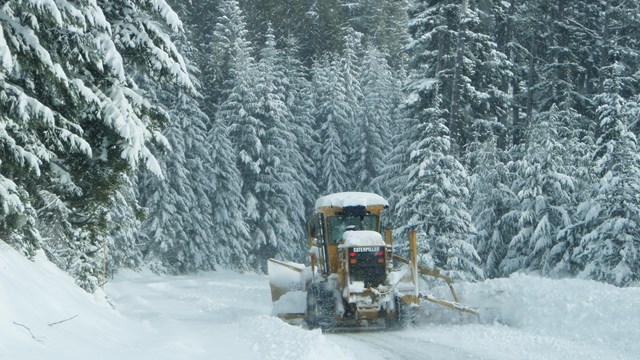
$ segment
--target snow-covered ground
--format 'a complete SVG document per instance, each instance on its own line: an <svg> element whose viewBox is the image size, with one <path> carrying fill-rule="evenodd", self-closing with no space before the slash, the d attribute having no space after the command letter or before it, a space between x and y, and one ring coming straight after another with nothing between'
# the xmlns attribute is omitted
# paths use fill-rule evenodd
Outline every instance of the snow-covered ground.
<svg viewBox="0 0 640 360"><path fill-rule="evenodd" d="M622 289L595 282L579 280L552 280L522 275L475 284L458 284L457 289L466 303L479 305L484 315L478 321L428 307L428 314L415 328L389 332L368 332L325 334L286 324L270 315L271 305L266 276L222 271L191 276L163 277L147 272L123 272L105 286L105 293L90 295L75 287L71 279L39 255L33 264L0 241L0 359L332 359L481 359L636 360L640 358L640 287Z"/></svg>

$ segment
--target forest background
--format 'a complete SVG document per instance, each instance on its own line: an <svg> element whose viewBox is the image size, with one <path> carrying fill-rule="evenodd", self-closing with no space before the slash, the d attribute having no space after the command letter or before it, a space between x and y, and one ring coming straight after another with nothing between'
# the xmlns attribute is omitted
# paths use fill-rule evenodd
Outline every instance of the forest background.
<svg viewBox="0 0 640 360"><path fill-rule="evenodd" d="M638 283L640 271L640 161L636 138L640 130L639 61L640 1L398 0L113 0L5 0L0 3L0 238L31 257L40 249L88 292L103 284L117 269L148 266L156 271L176 274L227 268L243 271L264 271L267 257L303 261L306 253L305 222L318 195L351 190L376 192L391 200L385 225L394 227L398 252L405 250L407 228L417 228L421 263L441 267L458 279L474 281L525 271L553 277L578 276L624 286Z"/></svg>

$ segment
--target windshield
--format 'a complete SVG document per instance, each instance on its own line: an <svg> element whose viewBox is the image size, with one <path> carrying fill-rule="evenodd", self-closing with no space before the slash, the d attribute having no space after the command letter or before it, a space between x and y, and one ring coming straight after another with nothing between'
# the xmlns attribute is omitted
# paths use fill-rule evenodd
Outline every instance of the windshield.
<svg viewBox="0 0 640 360"><path fill-rule="evenodd" d="M343 234L347 228L347 226L351 226L355 227L354 230L365 230L378 231L378 216L374 215L356 216L349 216L338 215L327 218L328 235L329 243L339 244L342 239Z"/></svg>

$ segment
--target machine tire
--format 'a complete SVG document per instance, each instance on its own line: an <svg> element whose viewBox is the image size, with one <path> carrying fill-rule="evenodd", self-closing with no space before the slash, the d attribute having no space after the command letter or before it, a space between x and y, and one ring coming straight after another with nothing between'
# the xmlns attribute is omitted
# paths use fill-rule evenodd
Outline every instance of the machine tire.
<svg viewBox="0 0 640 360"><path fill-rule="evenodd" d="M319 303L319 288L318 284L311 284L307 290L306 311L306 322L309 329L314 329L319 327L320 308Z"/></svg>
<svg viewBox="0 0 640 360"><path fill-rule="evenodd" d="M410 304L405 303L403 300L399 299L398 304L399 302L399 318L400 326L404 328L409 327L414 327L416 324L416 319L418 307Z"/></svg>
<svg viewBox="0 0 640 360"><path fill-rule="evenodd" d="M319 309L320 309L318 321L319 325L323 332L329 332L333 331L336 327L336 299L333 290L321 289L319 300Z"/></svg>
<svg viewBox="0 0 640 360"><path fill-rule="evenodd" d="M307 293L306 322L309 329L314 329L320 327L325 332L330 332L335 328L336 324L335 310L336 306L335 302L335 298L332 290L325 289L324 284L320 283L310 284Z"/></svg>
<svg viewBox="0 0 640 360"><path fill-rule="evenodd" d="M408 304L398 297L396 300L396 306L397 316L389 324L391 328L395 328L400 329L415 326L416 322L417 308L416 306L412 306Z"/></svg>

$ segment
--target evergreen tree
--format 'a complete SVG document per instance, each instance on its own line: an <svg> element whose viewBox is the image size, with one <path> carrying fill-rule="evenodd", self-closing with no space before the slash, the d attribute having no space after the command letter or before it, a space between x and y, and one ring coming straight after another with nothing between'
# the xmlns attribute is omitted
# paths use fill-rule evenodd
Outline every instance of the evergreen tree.
<svg viewBox="0 0 640 360"><path fill-rule="evenodd" d="M241 56L249 55L253 51L247 38L247 34L245 18L237 0L224 0L220 2L218 11L219 15L214 26L213 39L207 65L212 73L207 75L213 79L207 83L214 88L205 90L211 94L206 98L209 102L216 103L222 103L225 98L225 92L230 90L229 80L234 76L233 69L236 59Z"/></svg>
<svg viewBox="0 0 640 360"><path fill-rule="evenodd" d="M185 54L192 63L199 69L198 80L200 84L198 91L203 95L199 98L200 108L209 118L213 119L218 106L221 101L220 97L225 75L224 61L225 54L220 47L216 33L217 27L224 26L224 17L219 13L225 6L221 0L191 0L187 2L176 0L169 0L170 4L184 23L186 36L193 49L189 54Z"/></svg>
<svg viewBox="0 0 640 360"><path fill-rule="evenodd" d="M300 183L296 181L295 169L289 166L297 149L294 138L288 127L292 117L291 113L286 104L286 95L281 87L276 85L284 75L276 70L277 54L273 37L269 35L267 44L261 54L261 59L257 64L247 53L237 58L233 68L233 86L218 114L219 118L230 124L230 135L239 154L238 165L243 181L242 193L246 204L246 217L253 242L252 252L258 261L252 267L264 269L266 259L276 256L284 258L296 258L302 256L302 245L291 246L292 241L302 235L299 225L304 219L303 199L300 187Z"/></svg>
<svg viewBox="0 0 640 360"><path fill-rule="evenodd" d="M638 241L640 220L638 203L640 187L638 180L640 161L637 151L637 143L635 135L627 129L629 111L638 106L623 99L619 93L623 89L625 68L621 63L614 63L602 71L608 71L608 76L603 85L604 92L595 99L598 104L599 136L594 156L596 173L599 177L599 181L591 199L580 206L582 218L587 223L590 230L582 239L579 247L574 253L577 261L584 266L580 275L618 285L623 285L637 281L640 261L640 242Z"/></svg>
<svg viewBox="0 0 640 360"><path fill-rule="evenodd" d="M566 173L572 177L574 184L571 198L566 202L565 207L570 210L571 224L559 230L556 243L550 252L548 261L552 266L550 274L557 276L575 276L581 268L574 258L574 252L586 230L585 223L576 216L579 204L584 202L591 197L592 184L595 183L591 160L594 149L593 130L593 121L581 115L574 109L553 109L548 113L555 113L561 126L558 131L559 141L565 149L563 160Z"/></svg>
<svg viewBox="0 0 640 360"><path fill-rule="evenodd" d="M85 288L90 290L97 286L103 263L99 250L109 239L108 220L113 194L127 185L121 174L137 168L140 163L159 174L158 164L148 145L155 141L163 143L164 139L157 130L165 115L137 86L138 77L146 74L158 81L172 82L190 91L192 87L181 56L167 35L167 26L172 30L180 30L180 22L163 0L156 0L140 3L127 2L51 3L44 7L37 1L10 1L3 3L0 12L5 47L3 54L12 53L11 65L3 55L3 64L11 67L10 73L3 70L1 113L7 118L7 151L17 153L2 159L15 159L11 165L5 161L6 176L32 197L40 216L58 223L23 219L20 238L36 238L37 232L26 225L37 226L45 235L44 248L58 265L74 274ZM57 249L64 249L64 259L57 253Z"/></svg>
<svg viewBox="0 0 640 360"><path fill-rule="evenodd" d="M509 69L511 65L504 54L499 51L496 44L482 25L482 19L492 14L486 14L473 3L467 9L467 0L461 3L443 2L416 1L409 11L410 21L409 32L413 40L409 43L411 76L408 88L411 97L409 101L433 101L435 88L441 95L440 107L447 110L443 115L451 132L454 150L462 152L470 141L474 121L497 123L493 129L497 132L502 131L500 124L509 106L509 95L496 85L508 80L510 74Z"/></svg>
<svg viewBox="0 0 640 360"><path fill-rule="evenodd" d="M0 114L1 168L3 216L1 223L3 237L26 254L31 254L41 246L35 225L36 217L29 198L42 194L54 194L48 200L56 201L61 187L52 188L65 180L72 183L71 179L64 177L69 174L53 163L54 171L48 171L49 165L63 155L91 156L92 151L87 141L82 138L83 132L74 113L92 101L92 96L81 80L70 77L56 61L55 48L48 48L49 44L43 41L47 34L39 27L40 23L64 35L69 35L71 24L63 23L63 15L56 6L38 7L36 1L4 2L0 9ZM59 208L57 203L46 207L52 211ZM42 201L45 206L51 203Z"/></svg>
<svg viewBox="0 0 640 360"><path fill-rule="evenodd" d="M409 1L405 0L396 1L378 0L356 0L354 1L347 1L344 5L348 13L349 21L350 26L356 31L363 34L363 42L378 49L383 53L386 54L387 60L394 69L404 64L404 54L401 47L408 42L406 33L407 19L406 13L409 6Z"/></svg>
<svg viewBox="0 0 640 360"><path fill-rule="evenodd" d="M147 262L152 263L153 270L174 273L182 273L214 269L219 260L216 247L212 224L211 213L212 205L209 200L206 185L209 179L208 174L204 171L211 150L206 138L207 132L205 123L209 120L199 109L197 103L187 94L180 92L170 113L174 122L165 133L172 149L163 160L165 179L154 177L147 177L141 184L140 190L143 203L148 210L149 215L142 225L142 232L147 240L145 254Z"/></svg>
<svg viewBox="0 0 640 360"><path fill-rule="evenodd" d="M469 242L475 230L466 206L469 194L468 189L468 176L463 166L451 153L451 142L442 111L438 110L439 100L437 96L432 107L425 109L413 108L420 122L418 129L419 140L411 144L410 151L409 165L405 170L408 181L401 198L397 205L398 216L405 221L405 226L398 229L402 232L409 227L415 227L419 235L418 243L419 260L423 265L441 267L450 271L454 277L467 280L478 280L483 278L483 273L478 263L480 259L475 249Z"/></svg>
<svg viewBox="0 0 640 360"><path fill-rule="evenodd" d="M381 53L376 48L369 48L363 61L362 70L359 80L363 94L361 115L357 118L354 124L356 130L354 138L357 145L353 167L354 175L358 177L355 188L365 191L375 191L371 186L372 181L381 174L384 164L384 157L390 150L390 129L394 108L393 99L397 98L395 82L389 65Z"/></svg>
<svg viewBox="0 0 640 360"><path fill-rule="evenodd" d="M285 47L280 53L282 57L279 65L284 76L280 84L283 88L285 93L285 102L292 114L290 129L296 140L296 144L298 149L297 154L292 154L295 162L291 164L296 170L295 174L302 189L302 195L305 201L304 207L308 209L312 208L318 195L318 189L315 182L318 170L315 160L320 151L318 135L315 131L315 120L314 115L316 111L313 96L312 82L307 79L308 72L301 61L297 59L298 55L298 47L297 42L294 38L290 37L285 40ZM303 229L305 224L300 224Z"/></svg>
<svg viewBox="0 0 640 360"><path fill-rule="evenodd" d="M203 166L204 175L208 177L206 183L206 192L212 206L209 211L212 220L211 227L212 235L215 240L215 252L218 263L228 268L243 270L250 270L255 261L250 252L252 246L248 226L244 218L246 211L242 190L243 183L240 172L236 166L237 155L229 137L228 125L218 119L213 125L207 136L207 143L211 145L209 159Z"/></svg>
<svg viewBox="0 0 640 360"><path fill-rule="evenodd" d="M394 77L394 92L391 121L389 125L390 133L390 149L388 153L384 154L383 161L384 165L380 173L372 182L372 190L377 193L383 194L387 199L391 207L390 216L386 219L390 220L389 226L392 224L397 225L401 224L395 214L395 205L399 199L406 180L403 170L408 166L409 151L408 150L411 143L417 135L415 131L409 131L416 126L416 121L408 115L407 107L403 103L402 83L406 75L399 71Z"/></svg>
<svg viewBox="0 0 640 360"><path fill-rule="evenodd" d="M339 76L338 81L342 82L341 86L344 90L345 112L345 126L338 129L342 144L345 144L346 158L351 175L347 187L354 188L357 186L362 175L353 170L360 156L360 150L357 143L351 144L347 139L354 139L359 136L358 131L362 129L356 124L360 124L363 114L362 104L363 98L362 86L359 81L359 75L361 71L361 63L360 58L362 34L356 32L350 28L346 28L345 47L338 62L339 72Z"/></svg>
<svg viewBox="0 0 640 360"><path fill-rule="evenodd" d="M471 144L467 158L473 157L471 171L470 186L471 202L470 211L476 231L472 243L477 250L480 257L484 272L487 277L496 277L500 275L499 266L506 254L509 241L508 237L512 232L509 222L505 222L505 215L516 208L516 195L510 190L511 175L503 159L507 156L498 149L495 137L489 135L489 140L481 141L476 140Z"/></svg>
<svg viewBox="0 0 640 360"><path fill-rule="evenodd" d="M295 240L304 238L305 208L306 191L313 191L313 186L310 180L304 176L304 159L292 131L295 127L292 113L286 102L288 94L285 84L289 83L284 67L282 52L276 48L275 38L270 27L266 35L266 41L260 53L261 58L257 65L257 73L260 74L256 88L258 100L257 117L266 131L260 136L264 149L262 156L263 169L255 185L255 197L261 201L259 212L263 219L259 222L266 239L265 249L267 254L272 251L272 246L275 245L276 254L283 258L302 258L305 252L303 243ZM277 208L278 212L271 209Z"/></svg>
<svg viewBox="0 0 640 360"><path fill-rule="evenodd" d="M324 58L314 64L313 75L313 87L315 91L314 95L316 112L315 117L321 141L321 154L319 154L319 188L322 195L342 191L350 190L348 174L346 166L347 156L346 144L342 140L341 132L348 126L348 105L344 85L339 79L338 67L335 61L330 62L328 58Z"/></svg>
<svg viewBox="0 0 640 360"><path fill-rule="evenodd" d="M511 226L518 229L514 237L510 240L507 254L501 265L502 274L507 274L526 268L547 274L550 270L550 251L556 244L559 231L571 225L571 217L573 212L572 201L575 184L568 167L564 162L567 152L566 148L559 138L560 120L556 117L557 109L553 106L547 114L543 113L532 126L521 158L513 163L515 177L512 190L516 195L518 203L515 213L510 214L511 219L516 222Z"/></svg>

